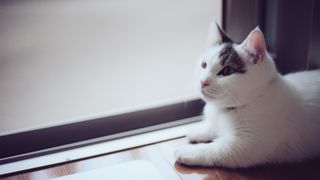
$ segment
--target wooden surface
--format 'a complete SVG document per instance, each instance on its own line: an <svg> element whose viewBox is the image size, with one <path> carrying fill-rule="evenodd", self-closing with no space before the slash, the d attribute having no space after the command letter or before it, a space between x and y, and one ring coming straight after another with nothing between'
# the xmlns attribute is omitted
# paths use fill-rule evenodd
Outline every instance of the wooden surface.
<svg viewBox="0 0 320 180"><path fill-rule="evenodd" d="M185 138L168 141L146 146L115 153L100 156L83 160L68 163L47 168L40 169L4 177L2 179L10 180L21 179L25 180L30 179L34 180L41 179L47 179L92 170L97 168L104 167L132 160L147 160L154 164L154 165L166 180L194 180L203 179L207 180L212 179L279 179L320 179L320 159L301 163L293 164L280 165L264 166L246 169L228 169L216 167L209 168L197 167L188 167L176 163L173 154L175 148L183 143L187 143Z"/></svg>

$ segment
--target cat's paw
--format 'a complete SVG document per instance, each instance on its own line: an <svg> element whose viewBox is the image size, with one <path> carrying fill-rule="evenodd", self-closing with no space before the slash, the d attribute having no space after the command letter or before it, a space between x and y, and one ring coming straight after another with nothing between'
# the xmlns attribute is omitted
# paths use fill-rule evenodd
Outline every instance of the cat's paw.
<svg viewBox="0 0 320 180"><path fill-rule="evenodd" d="M203 157L204 154L203 153L201 149L196 146L198 146L200 145L182 145L184 146L180 146L174 153L176 160L179 163L187 165L199 165L201 166L205 164L205 160Z"/></svg>
<svg viewBox="0 0 320 180"><path fill-rule="evenodd" d="M187 133L187 138L190 143L204 143L211 142L213 139L212 135L207 133L202 132L190 131L191 132Z"/></svg>

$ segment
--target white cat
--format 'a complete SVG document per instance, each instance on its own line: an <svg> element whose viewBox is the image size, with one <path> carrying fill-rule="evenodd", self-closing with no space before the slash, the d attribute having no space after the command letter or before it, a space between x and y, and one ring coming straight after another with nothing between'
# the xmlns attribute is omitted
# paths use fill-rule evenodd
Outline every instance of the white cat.
<svg viewBox="0 0 320 180"><path fill-rule="evenodd" d="M176 150L175 155L179 163L190 165L236 167L247 167L261 164L299 161L319 157L320 153L320 70L294 73L283 76L278 73L273 60L267 51L263 34L259 28L254 29L241 44L235 44L217 25L216 29L220 32L219 41L201 56L198 67L199 87L203 98L206 103L204 110L204 119L201 126L189 133L188 138L190 142L201 142L197 144L186 144Z"/></svg>

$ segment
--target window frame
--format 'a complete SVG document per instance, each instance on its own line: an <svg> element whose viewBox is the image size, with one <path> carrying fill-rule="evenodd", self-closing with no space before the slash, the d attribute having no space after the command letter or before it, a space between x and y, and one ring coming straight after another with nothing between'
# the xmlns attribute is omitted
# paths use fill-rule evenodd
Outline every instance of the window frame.
<svg viewBox="0 0 320 180"><path fill-rule="evenodd" d="M199 115L201 116L204 103L203 101L199 99L192 100L146 109L138 111L122 113L116 115L100 117L92 119L55 126L38 129L0 136L0 146L2 147L0 155L0 165L13 162L44 155L63 151L99 143L106 141L133 135L185 124L200 121Z"/></svg>

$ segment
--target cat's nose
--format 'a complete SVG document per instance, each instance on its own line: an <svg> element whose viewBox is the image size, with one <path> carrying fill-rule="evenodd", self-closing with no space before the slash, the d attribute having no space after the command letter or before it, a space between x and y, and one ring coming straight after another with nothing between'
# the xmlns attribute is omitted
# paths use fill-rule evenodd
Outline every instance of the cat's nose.
<svg viewBox="0 0 320 180"><path fill-rule="evenodd" d="M210 85L208 81L200 81L201 85L202 90L203 88Z"/></svg>

